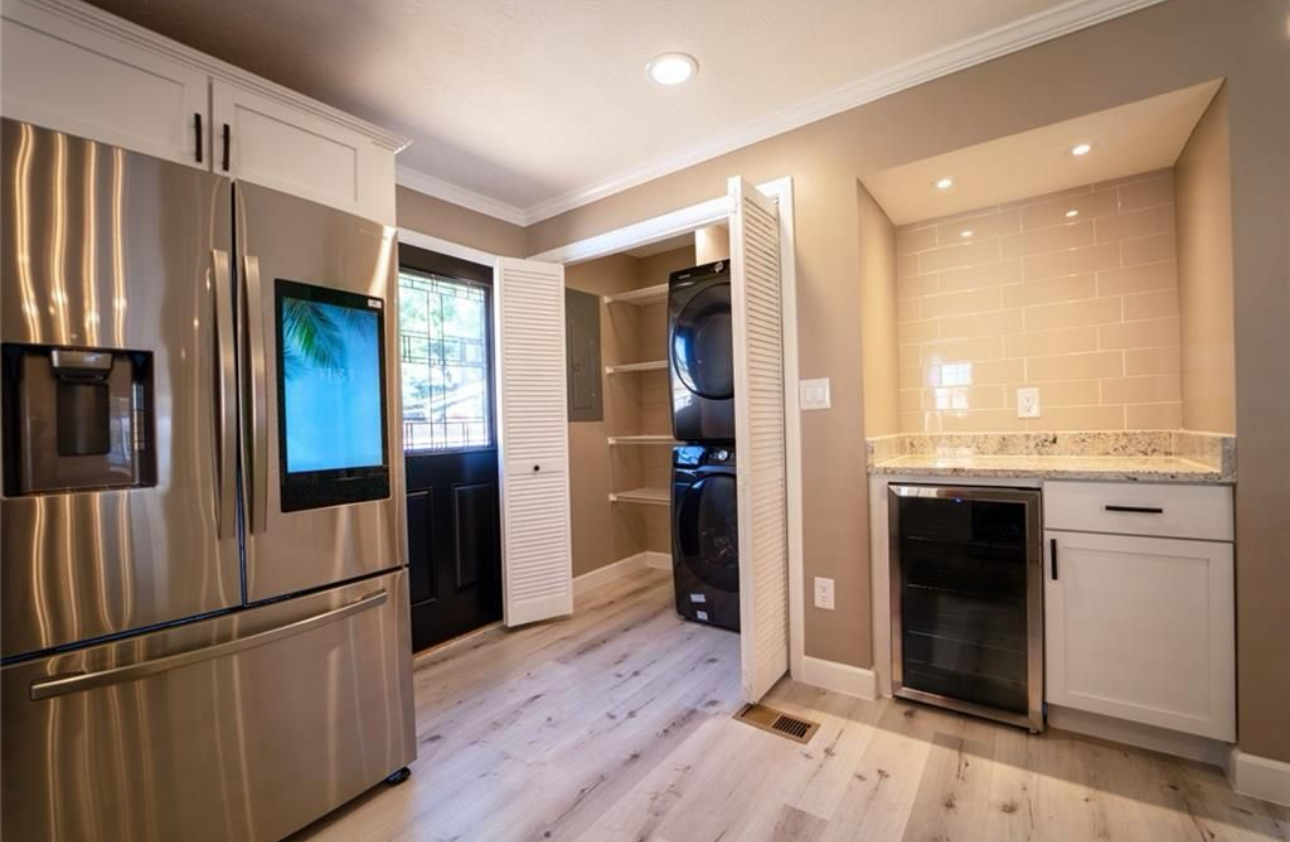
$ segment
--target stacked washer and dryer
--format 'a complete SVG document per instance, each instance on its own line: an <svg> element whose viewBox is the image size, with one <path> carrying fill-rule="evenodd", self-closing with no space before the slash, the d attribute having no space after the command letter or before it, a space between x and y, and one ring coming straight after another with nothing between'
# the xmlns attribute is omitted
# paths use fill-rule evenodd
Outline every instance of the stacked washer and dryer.
<svg viewBox="0 0 1290 842"><path fill-rule="evenodd" d="M739 590L733 347L729 261L718 261L672 273L669 278L668 309L668 352L674 438L681 444L674 446L671 495L673 562L677 611L683 618L739 631Z"/></svg>

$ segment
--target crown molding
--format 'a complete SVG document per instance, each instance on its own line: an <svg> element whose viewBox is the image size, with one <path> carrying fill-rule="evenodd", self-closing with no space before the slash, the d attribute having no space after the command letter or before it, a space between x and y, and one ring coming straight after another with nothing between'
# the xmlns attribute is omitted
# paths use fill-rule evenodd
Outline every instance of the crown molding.
<svg viewBox="0 0 1290 842"><path fill-rule="evenodd" d="M445 192L460 191L480 204L464 206L495 216L484 208L489 204L500 205L509 215L497 217L525 227L755 143L950 74L1160 3L1166 0L1073 0L1028 16L855 81L707 139L680 152L649 161L582 188L549 199L521 210L435 179ZM445 200L456 201L447 195L424 190Z"/></svg>
<svg viewBox="0 0 1290 842"><path fill-rule="evenodd" d="M232 84L288 106L344 126L369 138L380 147L397 153L409 145L408 139L374 124L263 78L79 0L4 0L4 14L11 15L16 7L24 6L100 33L143 50L203 72L214 79Z"/></svg>
<svg viewBox="0 0 1290 842"><path fill-rule="evenodd" d="M1044 10L847 84L712 137L681 152L634 167L582 189L549 199L525 210L530 225L769 138L933 80L1156 4L1166 0L1074 0L1065 4Z"/></svg>
<svg viewBox="0 0 1290 842"><path fill-rule="evenodd" d="M517 226L523 227L529 224L528 214L520 208L464 188L423 172L399 164L396 168L396 184L448 202L473 211L490 216Z"/></svg>

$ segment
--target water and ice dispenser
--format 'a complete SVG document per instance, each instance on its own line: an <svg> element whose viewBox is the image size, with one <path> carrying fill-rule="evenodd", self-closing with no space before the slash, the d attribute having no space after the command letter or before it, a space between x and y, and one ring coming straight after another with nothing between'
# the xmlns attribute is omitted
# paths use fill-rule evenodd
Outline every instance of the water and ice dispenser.
<svg viewBox="0 0 1290 842"><path fill-rule="evenodd" d="M65 348L35 345L3 345L3 395L5 466L4 489L8 496L149 486L155 484L154 421L151 368L152 356L147 352L100 348Z"/></svg>

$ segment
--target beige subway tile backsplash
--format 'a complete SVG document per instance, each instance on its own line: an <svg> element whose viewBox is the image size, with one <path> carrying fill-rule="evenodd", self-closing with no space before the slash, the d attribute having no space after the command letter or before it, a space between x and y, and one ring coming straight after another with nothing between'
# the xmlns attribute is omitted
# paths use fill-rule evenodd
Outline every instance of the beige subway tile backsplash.
<svg viewBox="0 0 1290 842"><path fill-rule="evenodd" d="M1107 243L1026 256L1023 262L1023 278L1027 281L1044 279L1056 276L1083 273L1116 268L1120 266L1120 243Z"/></svg>
<svg viewBox="0 0 1290 842"><path fill-rule="evenodd" d="M991 208L905 226L897 234L900 267L897 280L900 420L903 432L930 432L1174 428L1181 424L1177 272L1174 236L1174 190L1172 170L1138 175ZM1040 388L1041 418L1016 419L1016 389L1028 386Z"/></svg>

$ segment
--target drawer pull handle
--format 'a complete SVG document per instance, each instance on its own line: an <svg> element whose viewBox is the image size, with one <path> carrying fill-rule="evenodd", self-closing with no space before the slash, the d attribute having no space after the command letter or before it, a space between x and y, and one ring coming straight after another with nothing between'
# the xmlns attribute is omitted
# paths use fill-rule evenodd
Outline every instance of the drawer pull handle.
<svg viewBox="0 0 1290 842"><path fill-rule="evenodd" d="M1050 540L1051 566L1051 580L1058 581L1058 540L1054 538Z"/></svg>
<svg viewBox="0 0 1290 842"><path fill-rule="evenodd" d="M1163 514L1163 508L1155 507L1143 507L1115 505L1107 505L1104 507L1107 512L1145 514Z"/></svg>

